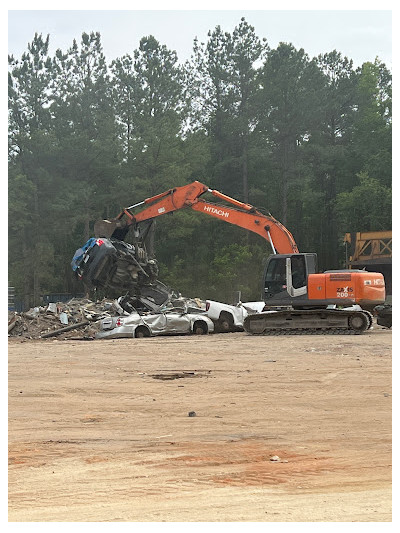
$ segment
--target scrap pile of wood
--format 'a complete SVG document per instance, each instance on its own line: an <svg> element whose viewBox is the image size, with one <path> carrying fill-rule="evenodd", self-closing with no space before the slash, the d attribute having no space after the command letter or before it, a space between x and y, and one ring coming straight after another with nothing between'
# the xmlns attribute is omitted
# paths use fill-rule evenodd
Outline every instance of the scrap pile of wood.
<svg viewBox="0 0 400 533"><path fill-rule="evenodd" d="M13 312L9 312L8 319L8 335L14 337L20 337L28 339L44 339L48 338L89 340L94 338L94 334L99 329L98 322L100 319L118 314L117 305L114 300L105 299L95 302L88 299L79 298L74 298L67 302L50 303L46 306L35 307L26 312L17 313Z"/></svg>

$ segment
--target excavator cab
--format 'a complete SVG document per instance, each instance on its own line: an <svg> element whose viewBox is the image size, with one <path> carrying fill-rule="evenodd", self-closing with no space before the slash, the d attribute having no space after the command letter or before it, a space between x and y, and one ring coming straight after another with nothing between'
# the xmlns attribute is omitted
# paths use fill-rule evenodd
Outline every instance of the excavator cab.
<svg viewBox="0 0 400 533"><path fill-rule="evenodd" d="M298 254L281 254L271 255L268 259L265 267L263 279L263 292L262 297L267 304L276 305L291 305L293 301L302 300L307 299L307 281L309 274L315 273L317 268L317 257L315 253Z"/></svg>

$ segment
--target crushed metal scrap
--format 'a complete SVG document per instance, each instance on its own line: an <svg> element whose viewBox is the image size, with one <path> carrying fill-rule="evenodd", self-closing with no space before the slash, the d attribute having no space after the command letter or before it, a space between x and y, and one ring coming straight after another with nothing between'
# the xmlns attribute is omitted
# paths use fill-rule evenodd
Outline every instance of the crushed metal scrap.
<svg viewBox="0 0 400 533"><path fill-rule="evenodd" d="M46 306L39 306L32 308L27 312L15 313L9 313L8 322L8 326L9 336L30 339L36 339L53 337L64 338L71 338L77 336L80 338L93 338L95 333L98 329L98 321L103 318L114 315L117 312L115 304L112 300L104 299L98 302L94 302L88 299L82 299L74 298L66 303L62 302L50 303Z"/></svg>
<svg viewBox="0 0 400 533"><path fill-rule="evenodd" d="M127 295L114 299L104 298L98 301L81 298L74 298L65 303L63 302L50 303L46 306L39 306L32 308L28 311L19 313L9 311L8 320L8 336L13 337L18 337L26 339L44 339L49 338L85 340L92 340L100 330L102 321L120 316L127 316L137 312L141 315L155 314L179 308L185 313L202 311L205 306L204 302L198 299L187 298L171 293L167 294L156 287L146 292L146 296L134 297Z"/></svg>

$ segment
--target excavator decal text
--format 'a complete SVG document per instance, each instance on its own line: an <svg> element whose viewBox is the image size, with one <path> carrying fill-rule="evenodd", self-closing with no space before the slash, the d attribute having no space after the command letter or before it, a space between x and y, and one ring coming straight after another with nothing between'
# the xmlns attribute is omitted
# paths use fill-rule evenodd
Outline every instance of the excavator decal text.
<svg viewBox="0 0 400 533"><path fill-rule="evenodd" d="M208 206L204 206L204 211L205 211L222 216L226 218L230 217L229 216L229 212L223 211L223 210Z"/></svg>
<svg viewBox="0 0 400 533"><path fill-rule="evenodd" d="M346 298L352 295L353 291L354 291L353 287L348 287L348 286L346 287L338 287L336 290L337 294L337 298Z"/></svg>

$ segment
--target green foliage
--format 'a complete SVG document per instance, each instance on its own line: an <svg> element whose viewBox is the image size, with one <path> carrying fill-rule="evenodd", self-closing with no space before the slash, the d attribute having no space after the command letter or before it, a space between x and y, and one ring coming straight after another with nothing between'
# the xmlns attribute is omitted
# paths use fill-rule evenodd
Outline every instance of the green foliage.
<svg viewBox="0 0 400 533"><path fill-rule="evenodd" d="M141 39L138 49L134 51L133 57L127 55L112 62L111 68L114 76L112 84L115 107L117 114L118 131L123 159L120 170L123 177L129 178L134 177L135 191L147 196L152 196L167 188L183 184L186 176L182 154L182 144L180 136L185 107L184 103L182 79L183 74L178 64L176 53L168 50L165 45L161 45L152 35Z"/></svg>
<svg viewBox="0 0 400 533"><path fill-rule="evenodd" d="M343 233L353 231L372 231L387 230L391 225L391 203L392 199L391 190L376 179L371 177L364 171L357 175L359 182L350 192L343 192L338 194L335 206L339 216Z"/></svg>
<svg viewBox="0 0 400 533"><path fill-rule="evenodd" d="M275 201L279 209L279 215L283 224L288 224L291 208L289 204L290 190L294 181L301 179L298 172L301 165L301 151L314 133L315 125L321 121L321 98L323 79L322 74L314 60L310 60L303 49L297 50L292 44L280 43L276 50L271 50L267 57L259 78L263 89L260 96L263 113L259 126L260 131L269 141L275 169L275 179L278 184L278 196Z"/></svg>
<svg viewBox="0 0 400 533"><path fill-rule="evenodd" d="M254 28L242 18L232 34L223 31L219 25L210 33L207 44L194 42L194 57L186 66L186 70L191 107L191 124L206 129L213 141L210 145L211 169L210 177L215 188L230 189L231 194L247 203L249 199L249 179L248 171L253 134L259 113L256 102L259 89L258 78L259 67L255 66L265 57L268 46L256 36Z"/></svg>
<svg viewBox="0 0 400 533"><path fill-rule="evenodd" d="M262 260L265 250L263 251L261 246L254 245L252 246L233 243L218 250L211 265L211 283L209 288L209 292L217 300L233 302L233 293L241 290L243 301L259 300L261 289L260 282L262 270Z"/></svg>
<svg viewBox="0 0 400 533"><path fill-rule="evenodd" d="M196 254L197 260L179 255L174 256L169 267L161 261L160 268L160 279L187 296L204 298L233 303L236 290L241 292L244 301L256 300L260 299L261 287L260 282L266 248L259 245L242 245L234 243L216 250L209 264L204 257L200 262L200 254Z"/></svg>
<svg viewBox="0 0 400 533"><path fill-rule="evenodd" d="M358 103L358 110L354 123L354 156L359 163L361 169L391 187L391 77L385 66L378 61L374 63L364 63L359 72L357 89Z"/></svg>
<svg viewBox="0 0 400 533"><path fill-rule="evenodd" d="M107 64L98 32L85 33L65 51L57 50L52 58L49 54L49 37L36 34L21 58L9 57L8 101L9 105L9 280L27 305L37 304L43 292L83 291L73 277L70 262L74 251L92 235L94 220L116 216L122 208L172 188L197 180L232 197L249 202L283 222L293 234L301 251L318 252L320 268L339 268L340 245L344 232L391 229L391 135L392 91L390 70L378 59L355 69L351 60L335 50L312 58L301 48L282 42L272 51L243 17L231 33L218 26L210 30L205 43L194 40L193 57L182 66L176 54L151 35L143 37L134 51ZM160 265L160 279L184 294L232 302L234 291L241 290L243 299L258 299L264 259L271 249L258 236L188 209L156 220L155 249Z"/></svg>
<svg viewBox="0 0 400 533"><path fill-rule="evenodd" d="M34 184L23 174L14 174L10 172L9 177L8 198L9 202L8 219L9 230L20 230L32 221L31 200L34 194L35 188Z"/></svg>

